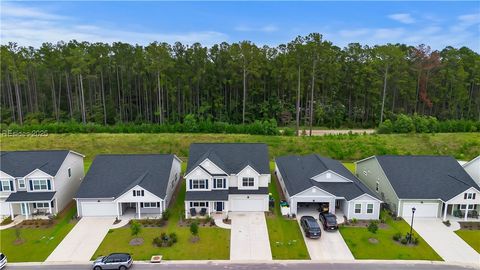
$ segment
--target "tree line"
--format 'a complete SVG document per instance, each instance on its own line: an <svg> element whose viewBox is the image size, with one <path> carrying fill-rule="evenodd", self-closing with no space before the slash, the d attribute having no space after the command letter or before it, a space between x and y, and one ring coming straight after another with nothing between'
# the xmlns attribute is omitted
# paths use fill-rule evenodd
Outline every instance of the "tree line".
<svg viewBox="0 0 480 270"><path fill-rule="evenodd" d="M187 117L193 117L198 121L224 122L234 124L247 124L259 120L275 119L282 126L374 127L386 119L395 119L398 114L431 116L441 120L462 119L480 121L480 55L467 47L458 48L448 47L438 51L424 45L416 47L400 44L370 46L353 43L341 48L326 40L317 32L304 37L300 36L288 43L275 46L258 46L251 42L223 43L207 47L198 43L187 45L177 42L173 44L154 42L146 46L116 42L112 44L71 41L67 42L45 43L40 48L25 47L12 43L1 46L0 119L2 123L32 124L73 121L85 124L94 123L106 125L132 123L172 124L182 122Z"/></svg>

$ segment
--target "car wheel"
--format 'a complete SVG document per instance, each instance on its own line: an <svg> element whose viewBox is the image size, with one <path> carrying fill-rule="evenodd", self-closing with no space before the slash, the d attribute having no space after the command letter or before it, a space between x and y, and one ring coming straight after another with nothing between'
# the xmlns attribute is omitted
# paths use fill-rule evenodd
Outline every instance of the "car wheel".
<svg viewBox="0 0 480 270"><path fill-rule="evenodd" d="M119 267L119 270L126 270L127 268L127 267L122 265L122 266Z"/></svg>
<svg viewBox="0 0 480 270"><path fill-rule="evenodd" d="M101 270L103 269L99 266L96 266L95 265L94 270Z"/></svg>

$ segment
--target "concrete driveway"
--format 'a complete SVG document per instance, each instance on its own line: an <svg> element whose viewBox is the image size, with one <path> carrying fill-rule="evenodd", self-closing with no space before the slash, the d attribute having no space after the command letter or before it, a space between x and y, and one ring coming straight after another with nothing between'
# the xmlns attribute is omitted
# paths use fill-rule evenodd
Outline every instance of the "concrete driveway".
<svg viewBox="0 0 480 270"><path fill-rule="evenodd" d="M343 238L339 231L324 231L318 218L318 211L315 209L304 209L298 212L297 219L304 238L307 249L312 260L345 261L353 261L354 258ZM321 227L322 233L320 239L311 239L306 237L304 232L300 225L300 218L306 215L313 216L317 221Z"/></svg>
<svg viewBox="0 0 480 270"><path fill-rule="evenodd" d="M480 254L478 253L457 235L456 235L452 229L444 225L440 219L432 218L415 218L413 224L414 230L447 262L478 264L480 263ZM407 217L406 221L410 224L411 220Z"/></svg>
<svg viewBox="0 0 480 270"><path fill-rule="evenodd" d="M90 261L94 253L103 240L114 222L115 218L105 217L83 217L49 256L46 260L46 262L83 262Z"/></svg>
<svg viewBox="0 0 480 270"><path fill-rule="evenodd" d="M231 231L230 254L230 260L242 260L246 261L265 260L272 260L271 250L269 240L267 227L264 212L230 212L229 216L231 220Z"/></svg>

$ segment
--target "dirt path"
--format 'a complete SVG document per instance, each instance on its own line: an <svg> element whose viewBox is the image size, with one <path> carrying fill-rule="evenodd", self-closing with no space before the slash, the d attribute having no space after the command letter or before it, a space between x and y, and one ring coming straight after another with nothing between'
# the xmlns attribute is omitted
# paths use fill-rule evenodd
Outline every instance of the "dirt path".
<svg viewBox="0 0 480 270"><path fill-rule="evenodd" d="M332 135L345 134L349 134L350 132L354 134L364 134L364 133L368 134L372 134L376 131L373 129L352 129L350 130L346 129L344 130L312 130L312 136L317 136ZM309 134L309 130L306 130L305 129L307 137Z"/></svg>

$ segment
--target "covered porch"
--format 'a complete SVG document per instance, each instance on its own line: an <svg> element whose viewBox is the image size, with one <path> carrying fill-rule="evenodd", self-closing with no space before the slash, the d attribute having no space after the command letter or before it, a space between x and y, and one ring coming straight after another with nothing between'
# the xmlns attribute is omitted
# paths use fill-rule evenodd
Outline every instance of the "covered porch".
<svg viewBox="0 0 480 270"><path fill-rule="evenodd" d="M151 218L161 218L164 210L165 210L164 201L157 202L117 202L117 219L126 218L134 219Z"/></svg>
<svg viewBox="0 0 480 270"><path fill-rule="evenodd" d="M24 217L24 219L45 219L50 218L54 215L58 213L58 208L56 202L54 198L55 192L14 192L7 198L6 203L8 203L12 220L17 216L20 215Z"/></svg>
<svg viewBox="0 0 480 270"><path fill-rule="evenodd" d="M442 209L442 213L443 221L449 220L474 221L479 221L479 216L480 204L454 204L444 203Z"/></svg>
<svg viewBox="0 0 480 270"><path fill-rule="evenodd" d="M210 216L216 216L217 218L220 216L227 217L228 209L228 201L185 201L185 218L200 218Z"/></svg>

